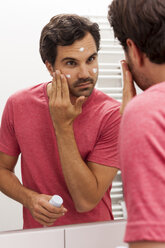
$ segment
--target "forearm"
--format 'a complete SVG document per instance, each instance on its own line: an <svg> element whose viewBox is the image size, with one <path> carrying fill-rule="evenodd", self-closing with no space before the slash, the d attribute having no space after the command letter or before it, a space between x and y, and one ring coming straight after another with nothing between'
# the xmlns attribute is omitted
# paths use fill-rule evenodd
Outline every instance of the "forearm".
<svg viewBox="0 0 165 248"><path fill-rule="evenodd" d="M81 211L81 207L83 206L87 209L89 208L93 208L93 206L97 204L100 199L97 193L98 187L96 178L85 162L82 159L80 154L76 143L72 126L62 130L56 129L56 134L59 152L62 168L65 180L69 191L71 195L76 207L78 211Z"/></svg>
<svg viewBox="0 0 165 248"><path fill-rule="evenodd" d="M39 194L33 191L28 189L22 185L14 173L13 173L9 170L8 169L0 168L0 190L5 194L11 198L19 202L29 209L34 219L41 224L45 226L49 226L53 224L57 219L61 217L65 214L67 210L63 207L59 208L57 208L53 206L49 203L51 196L42 194Z"/></svg>
<svg viewBox="0 0 165 248"><path fill-rule="evenodd" d="M28 202L33 194L38 194L33 191L28 189L21 184L19 180L13 172L9 170L4 168L0 168L0 189L4 194L17 201L24 205L26 207L28 206Z"/></svg>

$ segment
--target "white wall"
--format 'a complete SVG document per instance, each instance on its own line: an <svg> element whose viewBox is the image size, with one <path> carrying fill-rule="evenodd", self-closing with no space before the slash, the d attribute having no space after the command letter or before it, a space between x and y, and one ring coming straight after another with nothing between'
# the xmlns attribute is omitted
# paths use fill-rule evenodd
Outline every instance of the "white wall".
<svg viewBox="0 0 165 248"><path fill-rule="evenodd" d="M70 0L25 0L7 0L1 1L0 10L0 119L6 101L9 95L20 89L43 82L51 80L40 58L39 51L39 41L41 30L51 17L60 13L76 13L80 15L107 15L108 6L111 0L104 0L100 1L92 0L88 1ZM22 228L21 205L13 201L0 193L0 231L17 229ZM20 167L19 162L15 173L20 177Z"/></svg>
<svg viewBox="0 0 165 248"><path fill-rule="evenodd" d="M39 51L39 41L41 30L45 24L49 21L52 16L61 13L76 13L82 15L107 15L107 11L110 0L95 1L95 0L86 1L70 0L69 1L63 0L27 0L29 1L21 0L6 0L1 2L0 15L0 28L1 32L0 39L0 80L1 88L0 115L2 112L2 108L7 97L16 90L40 82L49 80L49 76L40 58Z"/></svg>

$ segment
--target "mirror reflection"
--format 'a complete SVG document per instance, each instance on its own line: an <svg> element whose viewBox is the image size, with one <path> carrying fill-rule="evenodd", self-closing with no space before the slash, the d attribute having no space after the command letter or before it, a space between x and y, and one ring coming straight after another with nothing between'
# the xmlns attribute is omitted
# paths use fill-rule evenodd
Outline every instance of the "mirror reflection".
<svg viewBox="0 0 165 248"><path fill-rule="evenodd" d="M37 19L35 10L39 10L37 4L32 10L29 2L20 12L17 8L21 2L17 1L6 14L7 4L4 3L3 19L2 24L6 19L6 15L10 16L3 30L2 70L1 79L3 83L1 107L1 124L0 157L3 168L1 172L1 188L3 192L21 203L12 200L1 193L1 222L0 231L25 228L32 228L53 225L64 225L108 220L125 218L121 174L118 170L117 149L118 128L120 123L119 104L122 92L121 75L119 62L124 56L121 48L114 38L106 17L107 7L110 1L105 1L103 14L94 12L93 7L89 8L87 12L82 13L78 9L74 12L87 17L71 16L66 15L58 16L49 21L54 15L64 12L62 8L55 11L43 7L44 11L47 10L47 15L37 11ZM54 193L62 196L64 202L60 208L52 207L49 201ZM12 173L14 169L17 177L26 187L22 187ZM12 20L13 10L18 14L16 19ZM66 6L65 12L73 13L73 8L71 10ZM25 16L25 8L30 10L29 16ZM39 38L41 59L38 50ZM25 207L22 215L22 203ZM100 33L98 27L95 22L99 24Z"/></svg>

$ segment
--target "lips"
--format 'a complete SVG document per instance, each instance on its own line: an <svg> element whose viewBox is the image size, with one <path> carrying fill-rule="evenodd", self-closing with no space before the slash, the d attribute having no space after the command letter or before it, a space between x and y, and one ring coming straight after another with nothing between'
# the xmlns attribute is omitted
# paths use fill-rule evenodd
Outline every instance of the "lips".
<svg viewBox="0 0 165 248"><path fill-rule="evenodd" d="M93 83L89 82L84 82L86 83L82 83L76 86L77 87L86 87L90 85L91 84Z"/></svg>

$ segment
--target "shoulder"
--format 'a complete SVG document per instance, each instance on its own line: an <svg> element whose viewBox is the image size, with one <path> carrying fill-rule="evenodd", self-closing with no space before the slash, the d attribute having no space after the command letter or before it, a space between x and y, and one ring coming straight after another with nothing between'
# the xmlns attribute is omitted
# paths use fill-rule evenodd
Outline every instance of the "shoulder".
<svg viewBox="0 0 165 248"><path fill-rule="evenodd" d="M165 103L165 96L164 98L165 92L165 83L160 83L158 84L153 86L148 89L142 93L133 98L127 106L124 112L122 120L125 124L129 126L133 125L138 126L136 125L141 125L141 128L146 126L149 125L150 121L157 120L160 116L161 115L165 115L165 111L163 107Z"/></svg>
<svg viewBox="0 0 165 248"><path fill-rule="evenodd" d="M133 99L126 108L121 121L120 130L120 150L122 157L126 156L131 153L131 155L137 158L139 154L146 156L149 152L153 154L153 150L157 149L159 143L159 147L163 147L165 140L164 136L165 124L165 111L164 107L165 103L165 96L164 98L165 90L164 86L164 92L158 87L152 87Z"/></svg>
<svg viewBox="0 0 165 248"><path fill-rule="evenodd" d="M8 103L11 104L20 104L26 102L28 100L33 99L33 98L38 96L42 93L44 93L43 86L44 88L45 83L40 83L42 84L38 84L34 86L33 86L17 91L11 95L8 99Z"/></svg>
<svg viewBox="0 0 165 248"><path fill-rule="evenodd" d="M114 106L120 106L120 103L116 100L103 92L97 89L95 89L94 92L94 96L96 100L96 102L103 102L109 105Z"/></svg>
<svg viewBox="0 0 165 248"><path fill-rule="evenodd" d="M97 114L98 116L100 115L102 119L102 124L108 126L108 127L112 127L113 125L117 125L119 124L121 119L120 108L120 102L119 102L108 95L104 93L97 89L95 91L95 95L94 108L98 109L97 110Z"/></svg>
<svg viewBox="0 0 165 248"><path fill-rule="evenodd" d="M103 114L107 114L109 115L114 112L118 111L119 113L120 106L120 102L119 102L108 95L97 89L94 90L93 103L93 107L95 108Z"/></svg>

